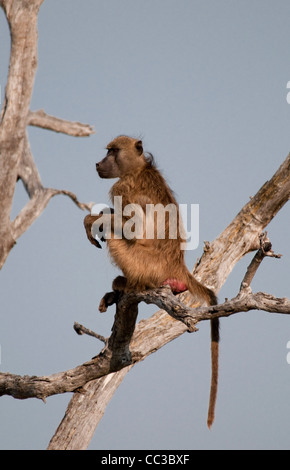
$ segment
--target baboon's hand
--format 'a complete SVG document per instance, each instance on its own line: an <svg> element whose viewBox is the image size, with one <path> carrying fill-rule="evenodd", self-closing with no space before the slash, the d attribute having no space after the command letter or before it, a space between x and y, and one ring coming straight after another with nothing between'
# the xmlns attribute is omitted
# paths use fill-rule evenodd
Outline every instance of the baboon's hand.
<svg viewBox="0 0 290 470"><path fill-rule="evenodd" d="M86 232L88 238L90 242L98 248L102 248L98 240L93 237L91 229L93 223L97 218L96 216L88 215L87 215L84 220L84 225Z"/></svg>

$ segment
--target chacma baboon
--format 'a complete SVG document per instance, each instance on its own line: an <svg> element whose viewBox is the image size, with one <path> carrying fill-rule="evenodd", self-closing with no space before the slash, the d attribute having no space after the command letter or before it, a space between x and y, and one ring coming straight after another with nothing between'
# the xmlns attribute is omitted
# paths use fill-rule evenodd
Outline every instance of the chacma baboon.
<svg viewBox="0 0 290 470"><path fill-rule="evenodd" d="M114 263L122 270L124 277L118 276L113 282L113 289L126 292L159 287L164 284L169 285L174 293L178 293L189 290L196 302L200 305L214 305L218 303L214 292L197 281L187 268L184 259L184 249L180 248L185 241L177 203L173 194L154 162L152 155L144 155L142 141L126 136L119 136L108 144L106 157L95 165L100 178L119 178L117 182L111 187L110 196L113 203L115 197L121 197L121 204L116 214L116 207L108 213L96 215L87 215L84 220L85 227L89 241L99 247L101 246L92 233L92 228L95 223L102 221L103 235ZM208 419L208 426L211 427L214 419L214 412L217 393L219 325L218 319L213 319L211 323L212 377ZM139 236L126 236L125 229L129 219L127 207L135 214L134 220L135 226L139 219ZM161 237L158 229L158 211L152 213L152 208L168 208L175 209L165 213L163 217L164 226ZM171 225L175 223L175 237L170 236ZM151 208L151 218L148 225L148 208ZM148 236L148 226L151 230Z"/></svg>

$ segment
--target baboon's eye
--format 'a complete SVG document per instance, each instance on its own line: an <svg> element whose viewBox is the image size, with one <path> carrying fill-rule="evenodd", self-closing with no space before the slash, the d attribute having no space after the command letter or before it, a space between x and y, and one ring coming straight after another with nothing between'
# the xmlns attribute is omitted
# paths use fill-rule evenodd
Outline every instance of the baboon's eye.
<svg viewBox="0 0 290 470"><path fill-rule="evenodd" d="M107 152L107 156L111 155L115 156L117 153L118 149L116 148L109 148Z"/></svg>

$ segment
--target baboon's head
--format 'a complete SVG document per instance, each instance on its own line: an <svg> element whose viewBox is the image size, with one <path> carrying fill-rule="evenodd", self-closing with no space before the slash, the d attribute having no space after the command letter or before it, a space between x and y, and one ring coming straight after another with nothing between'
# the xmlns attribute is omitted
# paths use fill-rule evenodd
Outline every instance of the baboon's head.
<svg viewBox="0 0 290 470"><path fill-rule="evenodd" d="M146 163L146 160L144 156L142 141L140 140L125 136L120 136L111 141L107 146L107 154L105 158L96 164L96 170L101 178L115 178L122 177L129 173L133 173L144 167Z"/></svg>

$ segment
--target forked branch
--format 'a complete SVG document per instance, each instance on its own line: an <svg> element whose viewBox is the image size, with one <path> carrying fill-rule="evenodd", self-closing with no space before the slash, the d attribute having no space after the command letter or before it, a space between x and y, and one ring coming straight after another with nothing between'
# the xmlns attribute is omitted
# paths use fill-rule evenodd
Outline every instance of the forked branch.
<svg viewBox="0 0 290 470"><path fill-rule="evenodd" d="M261 234L259 238L260 240L260 247L247 269L246 273L243 280L241 284L241 290L246 287L249 287L261 263L265 257L281 258L282 254L275 254L272 249L272 245L270 241L267 237L267 232Z"/></svg>
<svg viewBox="0 0 290 470"><path fill-rule="evenodd" d="M77 122L71 122L48 115L43 111L29 111L31 97L37 65L37 20L38 12L43 0L17 0L0 0L0 5L3 9L9 25L11 40L11 51L8 77L5 92L5 96L0 116L0 146L1 156L0 179L0 211L1 215L0 234L0 270L4 264L18 237L22 235L39 216L53 196L60 194L69 196L79 208L90 210L90 205L79 202L75 194L69 191L48 188L44 188L30 149L26 129L28 125L36 126L78 137L91 135L94 131L90 125ZM20 179L22 180L30 200L12 222L10 215L16 182Z"/></svg>
<svg viewBox="0 0 290 470"><path fill-rule="evenodd" d="M170 324L178 320L180 327L175 332L175 337L186 331L197 331L196 327L197 323L217 317L226 317L241 312L252 310L259 310L284 314L290 314L290 300L285 298L277 298L265 293L253 294L249 286L243 288L235 298L222 304L208 307L190 308L183 304L180 299L172 294L167 286L143 292L126 294L118 301L114 324L111 335L108 340L77 324L75 328L78 333L84 333L98 338L105 342L105 348L93 359L73 369L48 376L20 376L8 373L0 373L0 395L10 395L16 398L22 399L34 397L44 399L51 395L75 391L89 382L134 364L144 359L150 354L156 351L173 338L170 334ZM143 301L148 304L154 303L164 310L154 315L148 320L142 321L135 327L137 315L137 305ZM167 313L172 317L170 321ZM164 329L165 324L169 329Z"/></svg>

